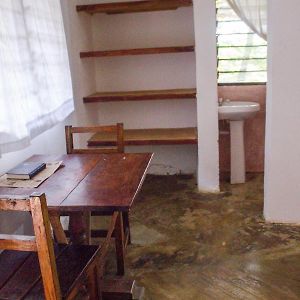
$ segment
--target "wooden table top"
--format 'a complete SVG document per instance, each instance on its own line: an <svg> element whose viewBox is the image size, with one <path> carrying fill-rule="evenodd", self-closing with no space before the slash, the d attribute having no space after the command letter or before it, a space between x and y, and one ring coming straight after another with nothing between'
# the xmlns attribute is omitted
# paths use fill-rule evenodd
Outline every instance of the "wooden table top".
<svg viewBox="0 0 300 300"><path fill-rule="evenodd" d="M143 182L153 154L149 153L137 154L127 154L76 154L57 156L36 155L27 160L30 161L42 161L46 162L63 160L64 167L60 168L49 178L38 187L34 189L14 188L0 188L0 194L5 195L29 195L33 192L45 192L49 209L64 211L111 211L115 210L128 211L132 205L135 198Z"/></svg>

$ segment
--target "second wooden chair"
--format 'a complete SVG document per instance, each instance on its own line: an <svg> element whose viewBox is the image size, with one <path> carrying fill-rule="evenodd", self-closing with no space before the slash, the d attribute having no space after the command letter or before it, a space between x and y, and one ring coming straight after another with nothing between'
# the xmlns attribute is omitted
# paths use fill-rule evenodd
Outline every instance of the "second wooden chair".
<svg viewBox="0 0 300 300"><path fill-rule="evenodd" d="M66 142L67 154L95 154L124 153L124 131L122 122L117 124L109 126L95 126L81 127L65 126ZM113 134L115 138L115 141L111 143L109 147L88 147L83 149L74 147L74 134L84 134L90 133L95 134ZM122 215L126 245L131 243L129 213L127 212L123 212ZM92 237L104 237L106 234L106 232L102 230L92 230L90 216L86 216L89 235L87 238L88 243L90 243ZM91 215L94 216L104 216L111 215L105 213L97 212L92 212ZM118 270L119 275L123 275L123 270Z"/></svg>
<svg viewBox="0 0 300 300"><path fill-rule="evenodd" d="M65 128L67 153L70 154L98 153L124 153L124 132L122 123L117 123L116 125L106 126L98 126L80 127L66 126ZM74 147L74 134L88 134L86 133L95 134L99 133L106 134L113 134L115 137L115 145L110 147L98 147L78 148Z"/></svg>

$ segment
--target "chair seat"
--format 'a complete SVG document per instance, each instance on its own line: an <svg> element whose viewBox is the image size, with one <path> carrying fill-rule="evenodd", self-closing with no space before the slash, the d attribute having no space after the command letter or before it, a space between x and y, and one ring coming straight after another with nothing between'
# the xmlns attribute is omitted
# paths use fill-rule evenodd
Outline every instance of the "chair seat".
<svg viewBox="0 0 300 300"><path fill-rule="evenodd" d="M33 300L45 299L38 258L37 253L17 251L6 251L0 253L0 300L13 300L20 299ZM69 294L75 282L81 275L84 280L87 263L94 258L99 246L85 245L55 245L54 249L55 253L58 276L61 289L62 298L66 298Z"/></svg>

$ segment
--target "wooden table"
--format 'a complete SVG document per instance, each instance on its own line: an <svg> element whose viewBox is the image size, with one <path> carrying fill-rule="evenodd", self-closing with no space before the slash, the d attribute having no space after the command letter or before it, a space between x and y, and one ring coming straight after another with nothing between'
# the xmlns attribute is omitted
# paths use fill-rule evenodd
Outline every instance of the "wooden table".
<svg viewBox="0 0 300 300"><path fill-rule="evenodd" d="M45 162L58 161L63 160L64 167L59 169L36 189L12 188L0 188L0 194L7 195L29 195L33 192L45 192L50 214L70 215L70 231L73 243L80 243L85 241L82 238L86 231L84 220L84 212L104 212L111 213L115 211L122 212L126 212L130 210L144 179L152 157L151 153L144 154L74 154L58 156L52 156L36 155L27 160L30 161L41 161ZM119 243L120 258L118 262L118 274L124 273L124 261L123 236L119 236Z"/></svg>

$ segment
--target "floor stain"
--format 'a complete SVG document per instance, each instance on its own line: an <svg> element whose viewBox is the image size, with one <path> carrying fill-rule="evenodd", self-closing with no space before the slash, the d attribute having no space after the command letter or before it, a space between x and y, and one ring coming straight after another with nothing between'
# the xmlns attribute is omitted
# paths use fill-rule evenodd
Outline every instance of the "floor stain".
<svg viewBox="0 0 300 300"><path fill-rule="evenodd" d="M278 224L265 223L263 217L263 174L252 175L246 184L231 185L227 182L222 183L222 192L218 194L198 193L195 180L192 176L147 176L146 180L131 213L132 235L133 242L127 249L126 260L127 274L136 278L139 285L145 287L145 300L234 299L300 299L300 227Z"/></svg>

